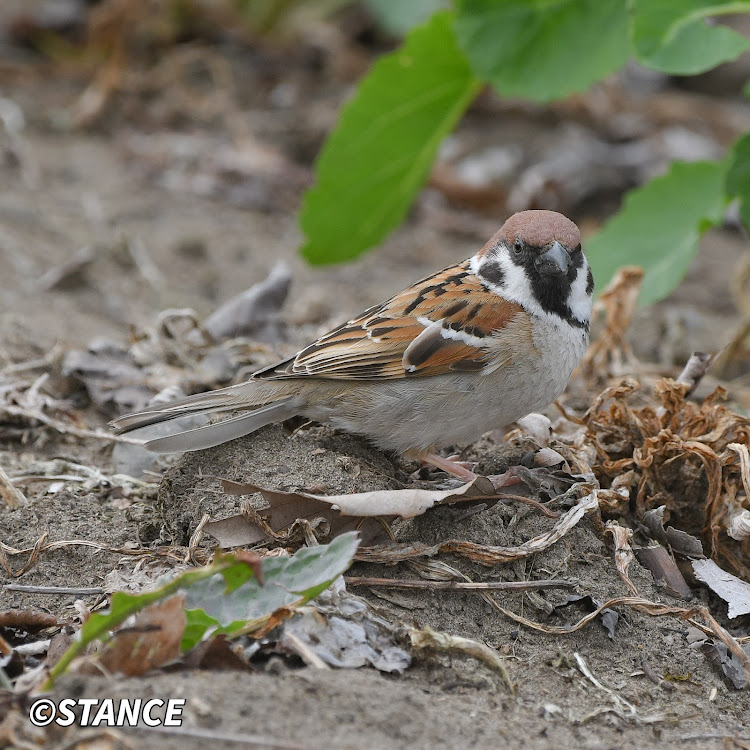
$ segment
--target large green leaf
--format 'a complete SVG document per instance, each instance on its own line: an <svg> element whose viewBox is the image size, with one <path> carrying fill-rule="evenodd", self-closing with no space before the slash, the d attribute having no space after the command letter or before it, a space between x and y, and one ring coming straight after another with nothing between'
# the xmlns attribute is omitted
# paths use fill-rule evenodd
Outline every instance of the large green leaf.
<svg viewBox="0 0 750 750"><path fill-rule="evenodd" d="M451 12L439 12L425 25L412 29L402 48L381 58L362 81L354 97L344 108L337 126L326 142L316 166L317 183L305 196L300 222L307 239L301 251L311 263L331 263L350 259L379 242L404 219L413 199L423 183L442 140L452 129L478 91L480 85L454 38Z"/></svg>
<svg viewBox="0 0 750 750"><path fill-rule="evenodd" d="M686 75L702 73L721 63L734 59L750 47L750 40L725 26L707 24L705 18L730 13L750 12L750 1L744 0L631 0L631 34L636 54L640 62L647 66L667 73Z"/></svg>
<svg viewBox="0 0 750 750"><path fill-rule="evenodd" d="M726 179L726 191L729 196L740 200L740 216L747 230L750 231L750 134L746 134L735 143L730 158L730 164Z"/></svg>
<svg viewBox="0 0 750 750"><path fill-rule="evenodd" d="M724 190L727 162L674 162L668 173L632 191L626 196L624 207L601 231L587 242L587 252L599 290L605 287L619 267L626 265L641 265L646 272L640 300L642 304L652 303L664 298L679 284L696 252L701 233L721 221L726 204Z"/></svg>
<svg viewBox="0 0 750 750"><path fill-rule="evenodd" d="M460 43L478 75L494 86L501 95L521 97L541 101L556 99L585 89L593 83L621 67L627 60L630 54L626 0L480 0L457 0L456 33Z"/></svg>

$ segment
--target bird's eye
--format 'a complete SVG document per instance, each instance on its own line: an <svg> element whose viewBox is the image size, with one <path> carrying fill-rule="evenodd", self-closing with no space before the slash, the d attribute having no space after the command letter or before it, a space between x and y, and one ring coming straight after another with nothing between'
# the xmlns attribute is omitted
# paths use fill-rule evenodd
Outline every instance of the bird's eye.
<svg viewBox="0 0 750 750"><path fill-rule="evenodd" d="M574 250L574 252L578 253L582 252L582 246L579 242L579 244Z"/></svg>
<svg viewBox="0 0 750 750"><path fill-rule="evenodd" d="M522 253L524 248L524 244L522 240L518 237L516 237L514 242L513 249L516 255Z"/></svg>

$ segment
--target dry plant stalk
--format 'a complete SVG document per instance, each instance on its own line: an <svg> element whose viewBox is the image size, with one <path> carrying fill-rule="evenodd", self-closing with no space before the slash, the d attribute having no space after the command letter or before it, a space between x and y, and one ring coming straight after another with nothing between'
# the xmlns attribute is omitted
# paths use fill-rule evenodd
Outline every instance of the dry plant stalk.
<svg viewBox="0 0 750 750"><path fill-rule="evenodd" d="M22 507L26 505L27 501L24 495L14 484L1 465L0 468L0 498L5 504L6 508L12 509Z"/></svg>
<svg viewBox="0 0 750 750"><path fill-rule="evenodd" d="M46 532L37 541L34 546L30 548L18 549L0 542L0 567L8 578L19 578L33 568L38 562L42 554L72 546L84 546L119 555L139 557L169 558L182 563L185 556L184 551L177 547L167 547L159 549L148 549L116 548L97 542L79 539L71 540L61 540L47 543L47 536ZM27 555L26 561L19 570L14 570L9 561L9 556Z"/></svg>
<svg viewBox="0 0 750 750"><path fill-rule="evenodd" d="M425 557L433 557L441 552L459 555L488 566L524 558L546 549L556 543L588 513L599 511L598 490L594 490L580 499L576 505L559 518L552 529L515 547L499 547L458 540L448 540L431 545L417 543L395 544L384 546L360 547L355 556L356 561L375 562L390 564L401 561Z"/></svg>
<svg viewBox="0 0 750 750"><path fill-rule="evenodd" d="M619 576L633 596L638 596L638 592L636 587L628 576L628 568L634 557L633 551L630 544L633 534L632 530L624 527L615 522L610 520L605 525L605 532L611 534L613 538L615 546L615 561Z"/></svg>
<svg viewBox="0 0 750 750"><path fill-rule="evenodd" d="M503 658L493 649L486 645L475 640L459 636L455 636L426 627L421 630L414 629L410 631L411 644L416 649L427 649L452 652L459 652L472 657L482 662L499 673L511 693L515 693L515 687L505 666Z"/></svg>

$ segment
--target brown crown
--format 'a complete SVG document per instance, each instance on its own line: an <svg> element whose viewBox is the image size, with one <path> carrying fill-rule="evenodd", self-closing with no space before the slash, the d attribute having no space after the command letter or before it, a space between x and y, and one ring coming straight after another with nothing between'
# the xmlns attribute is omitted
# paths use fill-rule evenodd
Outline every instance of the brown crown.
<svg viewBox="0 0 750 750"><path fill-rule="evenodd" d="M581 243L580 232L576 224L562 214L553 211L541 210L528 210L514 214L508 218L502 227L491 240L500 240L510 247L518 236L524 243L533 247L542 248L556 241L571 249L576 247Z"/></svg>

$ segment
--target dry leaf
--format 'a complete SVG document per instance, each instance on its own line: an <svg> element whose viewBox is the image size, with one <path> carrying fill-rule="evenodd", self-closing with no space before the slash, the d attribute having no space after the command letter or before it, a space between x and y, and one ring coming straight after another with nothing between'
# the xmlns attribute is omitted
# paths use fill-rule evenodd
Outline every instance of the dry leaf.
<svg viewBox="0 0 750 750"><path fill-rule="evenodd" d="M649 570L657 581L662 581L670 595L676 596L686 599L692 598L692 592L675 562L666 549L657 543L651 546L636 549L635 554L640 564Z"/></svg>
<svg viewBox="0 0 750 750"><path fill-rule="evenodd" d="M750 613L750 584L723 570L713 561L705 559L692 561L692 566L697 578L708 586L711 590L728 603L728 616L731 620L741 615Z"/></svg>
<svg viewBox="0 0 750 750"><path fill-rule="evenodd" d="M402 672L412 663L409 654L396 644L396 628L375 613L367 602L343 589L339 590L328 589L315 600L311 606L305 607L283 624L279 645L294 652L296 643L285 643L291 638L296 639L326 664L342 668L355 668L368 664L383 672Z"/></svg>
<svg viewBox="0 0 750 750"><path fill-rule="evenodd" d="M283 339L284 324L280 314L280 310L287 296L291 283L291 274L285 263L278 263L270 272L267 278L227 301L207 318L203 324L203 329L217 342L227 339L243 336L268 343L275 343Z"/></svg>
<svg viewBox="0 0 750 750"><path fill-rule="evenodd" d="M180 651L180 644L186 623L184 594L180 593L149 606L136 615L133 626L119 629L98 654L99 660L108 672L132 676L144 674L150 670L161 666L178 658Z"/></svg>

